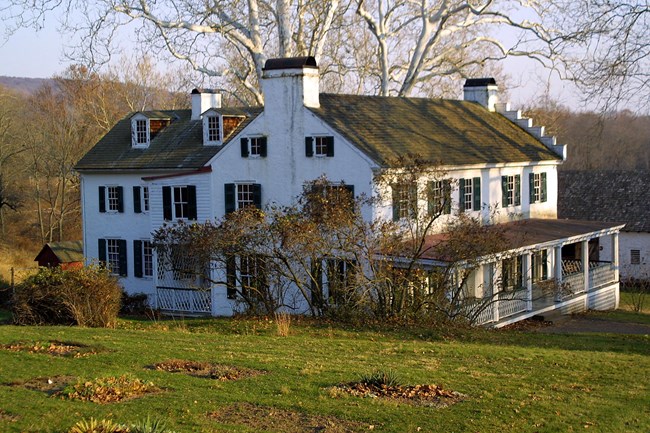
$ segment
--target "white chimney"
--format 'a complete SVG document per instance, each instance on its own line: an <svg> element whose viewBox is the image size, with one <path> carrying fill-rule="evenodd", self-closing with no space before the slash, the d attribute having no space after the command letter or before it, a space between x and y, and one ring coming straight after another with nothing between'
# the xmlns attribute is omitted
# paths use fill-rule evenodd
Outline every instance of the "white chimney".
<svg viewBox="0 0 650 433"><path fill-rule="evenodd" d="M467 79L463 87L464 93L464 100L476 102L493 112L496 110L496 105L498 102L498 87L494 78L480 78L476 79Z"/></svg>
<svg viewBox="0 0 650 433"><path fill-rule="evenodd" d="M270 59L265 63L262 84L265 103L265 110L282 108L294 110L300 107L319 107L319 71L314 56L303 57Z"/></svg>
<svg viewBox="0 0 650 433"><path fill-rule="evenodd" d="M213 89L193 89L191 93L191 100L192 110L191 119L196 120L200 119L202 114L210 108L221 108L221 94L217 91Z"/></svg>

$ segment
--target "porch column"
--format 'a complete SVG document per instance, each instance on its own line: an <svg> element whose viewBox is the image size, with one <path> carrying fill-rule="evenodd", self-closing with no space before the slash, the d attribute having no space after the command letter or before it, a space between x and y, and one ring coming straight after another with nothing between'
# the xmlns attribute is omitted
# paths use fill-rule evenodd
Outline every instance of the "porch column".
<svg viewBox="0 0 650 433"><path fill-rule="evenodd" d="M531 311L532 309L532 253L528 252L522 256L523 262L523 274L524 282L526 289L526 307L527 311Z"/></svg>
<svg viewBox="0 0 650 433"><path fill-rule="evenodd" d="M563 280L562 257L562 245L554 246L554 276L558 290L556 292L555 297L555 301L558 302L562 300L561 292L559 289L562 285Z"/></svg>
<svg viewBox="0 0 650 433"><path fill-rule="evenodd" d="M614 281L618 283L620 282L620 275L619 268L620 264L619 257L619 232L611 234L612 248L612 263L614 275ZM620 284L615 292L615 309L619 309L620 295Z"/></svg>
<svg viewBox="0 0 650 433"><path fill-rule="evenodd" d="M586 240L581 242L581 257L583 270L584 287L584 291L588 293L590 284L589 279L589 251L588 240Z"/></svg>

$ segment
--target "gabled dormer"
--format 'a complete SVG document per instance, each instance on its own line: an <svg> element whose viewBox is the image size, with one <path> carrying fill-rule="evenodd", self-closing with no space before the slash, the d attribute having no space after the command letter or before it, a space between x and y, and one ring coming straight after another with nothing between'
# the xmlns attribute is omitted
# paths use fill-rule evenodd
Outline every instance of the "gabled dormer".
<svg viewBox="0 0 650 433"><path fill-rule="evenodd" d="M171 123L171 117L166 113L159 111L147 111L143 112L138 112L131 117L131 126L132 148L148 148L152 140L157 134Z"/></svg>
<svg viewBox="0 0 650 433"><path fill-rule="evenodd" d="M223 117L212 107L202 114L203 144L207 146L210 145L221 145L223 141Z"/></svg>

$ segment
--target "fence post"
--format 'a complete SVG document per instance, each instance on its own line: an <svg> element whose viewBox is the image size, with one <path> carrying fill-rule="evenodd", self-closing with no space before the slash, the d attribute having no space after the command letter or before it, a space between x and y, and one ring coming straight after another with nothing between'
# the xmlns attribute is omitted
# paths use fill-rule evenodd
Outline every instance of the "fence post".
<svg viewBox="0 0 650 433"><path fill-rule="evenodd" d="M11 292L12 298L14 297L15 277L15 268L12 266L10 270L10 277L11 281L10 282Z"/></svg>

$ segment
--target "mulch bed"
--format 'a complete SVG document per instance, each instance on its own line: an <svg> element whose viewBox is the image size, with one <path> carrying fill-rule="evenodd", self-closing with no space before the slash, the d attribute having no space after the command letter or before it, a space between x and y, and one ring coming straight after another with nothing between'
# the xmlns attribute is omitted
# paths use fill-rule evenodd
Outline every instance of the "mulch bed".
<svg viewBox="0 0 650 433"><path fill-rule="evenodd" d="M352 383L342 384L335 387L335 391L343 392L356 397L373 398L382 398L414 405L442 408L449 406L465 399L465 395L455 391L446 390L436 385L380 385L370 384L363 382L350 382Z"/></svg>
<svg viewBox="0 0 650 433"><path fill-rule="evenodd" d="M363 423L350 421L331 416L311 415L300 412L245 403L237 403L207 414L208 417L222 424L235 425L243 425L255 431L262 431L284 433L350 433L373 430L376 426Z"/></svg>
<svg viewBox="0 0 650 433"><path fill-rule="evenodd" d="M0 349L9 351L47 354L53 356L71 357L78 358L96 354L100 351L97 348L79 343L71 342L64 342L53 340L52 341L40 342L16 342L4 345L0 345Z"/></svg>
<svg viewBox="0 0 650 433"><path fill-rule="evenodd" d="M215 379L221 381L231 381L260 375L267 373L264 371L247 368L215 363L192 361L174 359L167 361L154 364L151 368L156 370L174 373L184 373L192 376L204 378Z"/></svg>

